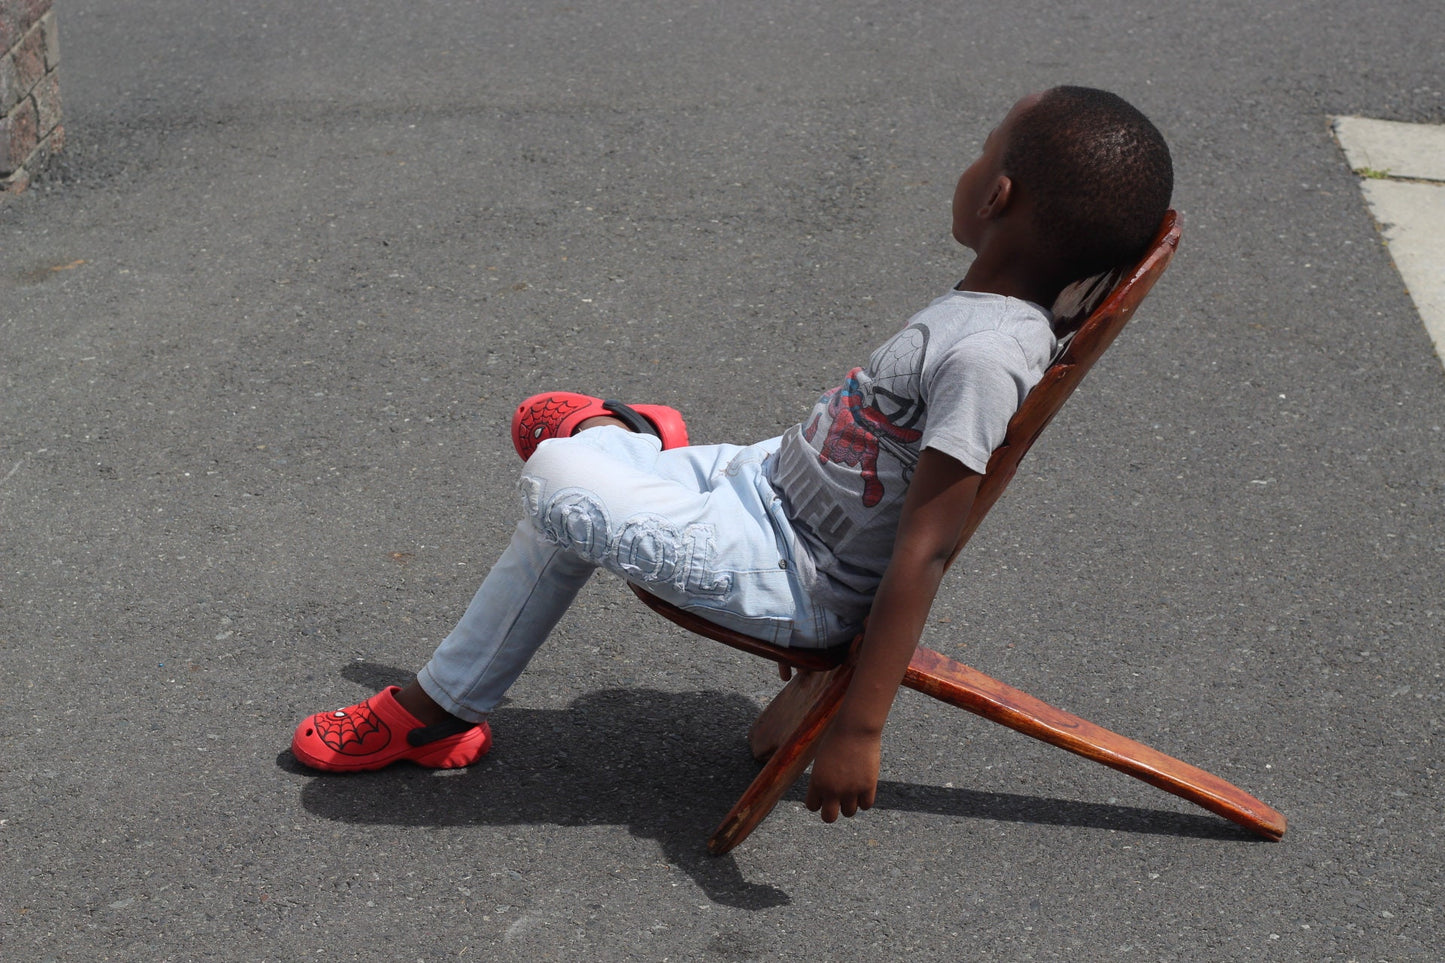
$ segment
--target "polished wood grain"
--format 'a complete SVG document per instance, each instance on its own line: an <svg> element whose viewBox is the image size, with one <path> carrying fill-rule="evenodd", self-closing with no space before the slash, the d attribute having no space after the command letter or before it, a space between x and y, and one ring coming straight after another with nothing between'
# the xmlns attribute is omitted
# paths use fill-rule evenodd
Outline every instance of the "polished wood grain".
<svg viewBox="0 0 1445 963"><path fill-rule="evenodd" d="M921 645L916 649L903 681L905 686L1039 740L1096 761L1198 805L1271 840L1279 840L1286 830L1286 817L1258 799L1217 776L1064 711Z"/></svg>
<svg viewBox="0 0 1445 963"><path fill-rule="evenodd" d="M824 694L833 678L834 671L798 671L758 716L750 729L748 738L750 750L757 761L766 762L801 724L806 715Z"/></svg>
<svg viewBox="0 0 1445 963"><path fill-rule="evenodd" d="M707 845L710 853L719 856L729 851L750 834L768 815L782 796L797 780L813 759L817 743L838 711L854 672L855 662L851 657L836 669L804 675L800 688L810 689L810 697L789 702L789 715L798 709L798 722L779 740L760 772L709 838ZM789 685L801 681L796 676Z"/></svg>
<svg viewBox="0 0 1445 963"><path fill-rule="evenodd" d="M812 671L824 671L835 668L843 662L849 648L847 644L830 649L792 649L771 644L712 622L650 594L636 584L628 583L635 595L654 611L687 630L738 649L796 668Z"/></svg>

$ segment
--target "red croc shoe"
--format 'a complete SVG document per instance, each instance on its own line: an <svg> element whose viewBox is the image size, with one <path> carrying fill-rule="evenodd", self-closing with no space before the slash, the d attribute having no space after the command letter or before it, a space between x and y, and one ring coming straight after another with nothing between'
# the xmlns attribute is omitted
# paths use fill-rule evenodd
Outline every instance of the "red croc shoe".
<svg viewBox="0 0 1445 963"><path fill-rule="evenodd" d="M662 440L664 450L688 445L687 429L680 412L670 407L659 405L629 405L571 392L547 392L530 397L519 405L513 415L511 431L515 448L524 461L530 458L540 441L572 435L580 423L592 417L607 416L618 418L634 431L654 435Z"/></svg>
<svg viewBox="0 0 1445 963"><path fill-rule="evenodd" d="M312 768L335 772L375 770L404 759L428 768L457 768L473 764L490 750L492 739L488 723L468 725L457 720L427 727L394 699L400 687L392 686L359 704L311 716L299 725L293 737L292 751L297 760Z"/></svg>

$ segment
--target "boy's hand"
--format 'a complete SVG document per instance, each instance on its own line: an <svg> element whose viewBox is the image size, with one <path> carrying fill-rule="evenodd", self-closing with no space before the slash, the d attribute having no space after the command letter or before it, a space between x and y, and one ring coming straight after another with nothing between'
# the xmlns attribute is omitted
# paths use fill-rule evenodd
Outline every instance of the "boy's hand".
<svg viewBox="0 0 1445 963"><path fill-rule="evenodd" d="M804 805L811 811L820 812L823 822L832 823L840 816L851 817L858 811L871 808L875 800L881 757L881 733L851 732L834 725L820 740Z"/></svg>
<svg viewBox="0 0 1445 963"><path fill-rule="evenodd" d="M856 670L829 729L820 740L805 804L829 823L873 806L881 759L881 735L888 713L925 625L937 589L983 477L955 459L932 448L923 449L904 503L892 557L875 596L861 645Z"/></svg>

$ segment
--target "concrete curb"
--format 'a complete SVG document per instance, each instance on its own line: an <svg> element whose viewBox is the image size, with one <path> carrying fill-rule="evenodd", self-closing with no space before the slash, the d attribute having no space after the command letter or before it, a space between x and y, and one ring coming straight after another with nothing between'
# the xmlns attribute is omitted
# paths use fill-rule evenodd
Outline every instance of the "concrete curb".
<svg viewBox="0 0 1445 963"><path fill-rule="evenodd" d="M1361 175L1361 189L1439 357L1445 364L1445 127L1410 124L1355 117L1335 117L1331 126L1352 170Z"/></svg>

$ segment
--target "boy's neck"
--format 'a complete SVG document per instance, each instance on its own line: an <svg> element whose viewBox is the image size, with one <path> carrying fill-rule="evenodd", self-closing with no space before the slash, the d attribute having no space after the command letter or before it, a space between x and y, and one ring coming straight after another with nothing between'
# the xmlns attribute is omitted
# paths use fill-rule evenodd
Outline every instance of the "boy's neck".
<svg viewBox="0 0 1445 963"><path fill-rule="evenodd" d="M1066 284L1058 282L1054 277L1045 277L1021 265L1028 263L1022 259L1009 259L1011 263L997 264L994 259L979 255L970 266L961 282L956 286L956 290L993 294L1021 299L1050 308Z"/></svg>

